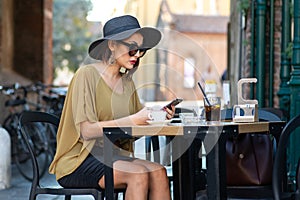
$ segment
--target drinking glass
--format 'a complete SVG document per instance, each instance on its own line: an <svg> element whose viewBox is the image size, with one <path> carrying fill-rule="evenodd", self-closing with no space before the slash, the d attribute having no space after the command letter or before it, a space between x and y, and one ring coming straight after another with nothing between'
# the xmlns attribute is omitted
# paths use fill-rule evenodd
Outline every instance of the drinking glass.
<svg viewBox="0 0 300 200"><path fill-rule="evenodd" d="M219 97L206 97L208 98L204 98L205 115L206 121L220 121L220 114L221 102L221 98Z"/></svg>

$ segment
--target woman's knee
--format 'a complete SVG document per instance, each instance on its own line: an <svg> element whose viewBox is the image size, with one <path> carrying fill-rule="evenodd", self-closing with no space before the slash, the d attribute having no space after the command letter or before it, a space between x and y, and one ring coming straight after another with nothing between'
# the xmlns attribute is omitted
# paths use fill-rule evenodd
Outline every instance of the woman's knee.
<svg viewBox="0 0 300 200"><path fill-rule="evenodd" d="M140 166L138 167L137 167L135 172L129 174L128 179L128 184L131 184L135 186L136 187L143 187L148 188L149 181L150 179L148 170L144 166Z"/></svg>
<svg viewBox="0 0 300 200"><path fill-rule="evenodd" d="M162 168L158 168L158 169L154 171L157 175L166 176L167 176L167 172L165 167L160 167Z"/></svg>
<svg viewBox="0 0 300 200"><path fill-rule="evenodd" d="M123 179L127 182L131 181L132 182L138 182L143 181L148 182L149 176L149 171L145 166L137 164L133 164L129 163L128 164L126 167L115 169L116 174L119 174L119 177Z"/></svg>
<svg viewBox="0 0 300 200"><path fill-rule="evenodd" d="M141 161L137 161L142 165L144 165L147 169L149 173L150 182L157 180L163 180L161 181L168 180L166 168L160 164L151 162L152 163Z"/></svg>
<svg viewBox="0 0 300 200"><path fill-rule="evenodd" d="M166 169L164 167L160 167L162 168L159 168L155 170L152 172L151 171L151 176L154 180L154 181L158 180L163 181L165 180L166 181L168 180L167 173Z"/></svg>

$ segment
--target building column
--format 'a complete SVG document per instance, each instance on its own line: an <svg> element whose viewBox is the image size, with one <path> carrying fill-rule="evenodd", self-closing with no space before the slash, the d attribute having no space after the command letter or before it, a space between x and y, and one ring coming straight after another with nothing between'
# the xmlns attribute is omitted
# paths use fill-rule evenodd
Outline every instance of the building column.
<svg viewBox="0 0 300 200"><path fill-rule="evenodd" d="M257 25L256 38L256 77L258 81L256 85L256 99L258 100L259 106L260 107L264 107L265 105L265 49L265 42L266 36L265 38L266 24L266 0L257 0L256 19L256 27Z"/></svg>
<svg viewBox="0 0 300 200"><path fill-rule="evenodd" d="M291 0L283 0L282 5L282 23L281 36L282 40L281 41L281 58L280 79L281 81L280 88L277 94L279 97L279 103L280 109L284 110L287 113L289 113L290 103L290 88L288 84L288 82L290 79L291 65L287 50L291 41L291 17L290 12Z"/></svg>
<svg viewBox="0 0 300 200"><path fill-rule="evenodd" d="M47 84L52 84L53 82L54 76L53 55L52 51L53 49L53 35L52 37L53 29L52 23L53 21L53 0L44 0L43 7L43 58L43 79L42 81Z"/></svg>
<svg viewBox="0 0 300 200"><path fill-rule="evenodd" d="M291 90L291 94L290 99L291 97L290 117L292 118L297 115L300 114L300 1L294 1L294 7L293 11L294 15L294 20L293 49L292 64L292 68L291 79L289 83ZM298 158L300 154L300 135L298 134L293 134L291 138L290 149L289 159L291 163L291 169L292 175L295 173L295 169L297 164Z"/></svg>
<svg viewBox="0 0 300 200"><path fill-rule="evenodd" d="M2 24L1 51L1 69L12 70L13 66L13 62L14 42L13 38L14 32L13 22L14 18L14 1L8 0L3 0L2 3L2 8L1 12L2 18Z"/></svg>

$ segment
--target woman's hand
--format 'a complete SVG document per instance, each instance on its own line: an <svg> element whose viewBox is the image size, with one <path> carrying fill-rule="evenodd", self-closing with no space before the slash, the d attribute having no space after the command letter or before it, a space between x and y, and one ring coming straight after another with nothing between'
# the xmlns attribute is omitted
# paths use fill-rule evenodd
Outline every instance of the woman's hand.
<svg viewBox="0 0 300 200"><path fill-rule="evenodd" d="M137 125L141 125L148 124L147 121L148 119L149 121L149 113L152 111L145 107L144 108L135 114L131 115L130 118L132 120L133 124ZM166 119L170 119L174 117L175 111L175 106L171 106L171 109L165 107L164 110L167 114L166 115Z"/></svg>
<svg viewBox="0 0 300 200"><path fill-rule="evenodd" d="M135 125L138 125L149 124L145 121L149 120L149 116L150 110L145 107L138 112L130 116L130 117L132 121Z"/></svg>
<svg viewBox="0 0 300 200"><path fill-rule="evenodd" d="M164 108L167 113L166 118L169 119L173 118L175 113L175 106L172 105L171 108L173 109L170 109L166 107Z"/></svg>

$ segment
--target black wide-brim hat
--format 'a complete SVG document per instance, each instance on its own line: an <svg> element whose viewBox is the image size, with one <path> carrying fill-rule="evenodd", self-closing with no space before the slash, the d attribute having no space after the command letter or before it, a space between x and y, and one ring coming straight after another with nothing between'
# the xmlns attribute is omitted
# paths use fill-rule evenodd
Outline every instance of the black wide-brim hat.
<svg viewBox="0 0 300 200"><path fill-rule="evenodd" d="M102 45L108 40L121 40L125 39L129 37L135 33L140 33L143 37L143 43L142 47L151 49L158 44L161 38L161 32L155 28L149 27L145 27L141 28L138 21L135 17L129 15L125 15L119 17L113 18L106 22L103 28L103 33L104 37L98 39L91 43L88 49L89 56L97 60L101 60L104 52L108 45Z"/></svg>

